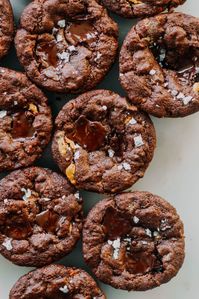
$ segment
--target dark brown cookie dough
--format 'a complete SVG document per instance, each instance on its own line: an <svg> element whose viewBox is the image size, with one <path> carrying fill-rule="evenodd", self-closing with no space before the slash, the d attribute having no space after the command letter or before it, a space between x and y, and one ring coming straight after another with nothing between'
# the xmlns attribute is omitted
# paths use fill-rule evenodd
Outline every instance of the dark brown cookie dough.
<svg viewBox="0 0 199 299"><path fill-rule="evenodd" d="M145 171L152 159L156 143L155 131L152 122L146 114L142 113L134 106L130 106L126 99L113 92L106 90L95 90L84 94L66 104L62 109L56 119L56 131L53 140L52 149L54 158L61 170L75 186L79 188L102 193L114 193L125 189L129 187L141 177L143 177Z"/></svg>
<svg viewBox="0 0 199 299"><path fill-rule="evenodd" d="M30 165L40 156L50 139L52 126L51 113L50 109L47 104L47 100L43 93L22 73L0 67L0 171L14 169Z"/></svg>
<svg viewBox="0 0 199 299"><path fill-rule="evenodd" d="M60 259L71 251L80 237L82 226L82 201L78 193L65 178L58 174L49 170L37 167L31 167L24 170L19 170L12 173L0 181L0 253L15 264L25 266L40 266L45 265Z"/></svg>
<svg viewBox="0 0 199 299"><path fill-rule="evenodd" d="M117 38L118 34L118 29L116 23L108 16L105 8L93 0L83 0L79 1L73 0L35 0L26 7L21 18L21 27L18 31L16 37L16 46L19 59L29 77L37 84L52 91L70 93L68 92L77 93L91 89L101 81L114 61L116 55L118 44Z"/></svg>
<svg viewBox="0 0 199 299"><path fill-rule="evenodd" d="M88 299L104 299L106 298L102 291L99 288L96 283L90 275L81 269L78 268L66 267L62 265L49 265L49 266L38 269L27 274L21 277L15 284L10 292L9 299L39 299L37 298L46 299L79 299L83 298Z"/></svg>
<svg viewBox="0 0 199 299"><path fill-rule="evenodd" d="M133 27L125 39L120 56L120 78L122 86L126 91L130 100L142 109L155 116L160 117L183 117L198 111L199 109L199 19L180 13L173 13L169 14L164 14L143 20Z"/></svg>
<svg viewBox="0 0 199 299"><path fill-rule="evenodd" d="M184 3L187 0L133 0L101 0L101 1L107 8L116 13L124 17L130 18L135 17L142 17L151 16L162 12L178 6Z"/></svg>
<svg viewBox="0 0 199 299"><path fill-rule="evenodd" d="M0 58L2 58L7 53L9 49L14 36L14 21L12 8L9 0L0 0Z"/></svg>
<svg viewBox="0 0 199 299"><path fill-rule="evenodd" d="M157 196L147 192L132 192L119 194L101 201L91 210L86 220L83 231L83 251L85 260L99 279L108 284L116 288L141 291L153 288L167 282L176 275L182 265L184 258L184 238L183 225L175 209L165 200Z"/></svg>

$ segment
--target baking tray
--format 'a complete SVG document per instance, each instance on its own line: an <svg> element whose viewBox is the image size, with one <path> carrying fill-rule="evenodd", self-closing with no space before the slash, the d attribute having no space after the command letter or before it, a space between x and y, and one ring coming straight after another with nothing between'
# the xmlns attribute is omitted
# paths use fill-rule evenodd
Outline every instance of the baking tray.
<svg viewBox="0 0 199 299"><path fill-rule="evenodd" d="M116 290L99 282L106 294L108 299L146 299L186 299L190 298L194 299L198 299L199 267L199 239L198 235L199 225L199 193L198 189L199 183L199 113L182 119L161 119L153 118L157 133L157 147L154 158L143 179L142 179L130 189L149 191L161 196L166 199L176 207L183 220L185 225L186 243L186 258L183 266L177 276L168 283L150 291L144 292L129 292ZM0 299L8 299L9 291L18 278L29 271L32 268L14 266L0 255ZM96 87L101 88L109 89L124 95L118 80L118 58L117 61L101 84ZM81 249L81 242L79 242L75 250L69 255L59 262L65 265L70 265L84 268L85 270L89 271L83 260ZM48 97L53 113L53 117L55 117L63 105L69 100L76 96L65 95L61 96L56 94L45 92ZM111 15L119 25L120 33L119 40L121 45L126 34L131 27L135 22L135 20L128 20L112 14ZM51 156L50 143L41 158L37 161L36 165L50 168L58 172L58 168L52 160ZM90 192L81 192L84 199L84 210L86 215L89 210L103 196ZM16 57L14 46L8 55L0 64L11 69L22 70ZM195 0L187 0L186 4L177 10L199 17L199 1ZM16 25L23 8L31 1L21 0L11 0L14 10Z"/></svg>

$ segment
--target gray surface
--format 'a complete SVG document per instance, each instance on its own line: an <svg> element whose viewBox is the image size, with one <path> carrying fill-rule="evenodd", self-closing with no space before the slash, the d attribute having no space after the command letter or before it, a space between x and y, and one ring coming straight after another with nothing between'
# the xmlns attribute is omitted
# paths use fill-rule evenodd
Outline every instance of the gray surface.
<svg viewBox="0 0 199 299"><path fill-rule="evenodd" d="M169 283L154 290L143 293L129 292L119 291L103 284L100 285L106 293L107 298L116 299L130 298L139 299L177 299L175 298L186 299L192 296L192 299L197 299L199 268L199 240L197 231L199 226L198 207L199 209L198 192L199 166L198 154L199 150L199 136L198 132L199 120L199 114L195 114L185 119L164 119L166 120L153 119L157 130L158 144L155 156L144 178L132 187L133 190L144 190L153 192L163 197L172 203L177 209L185 223L186 239L186 259L183 267L178 276ZM9 290L19 277L30 270L30 268L16 267L2 257L0 257L0 299L7 299ZM102 88L111 89L121 94L124 94L118 82L118 66L116 63L103 82L97 88ZM83 267L84 269L88 270L83 261L81 251L81 245L80 241L77 247L72 254L61 261L64 265L71 265ZM71 98L69 95L62 96L62 100L56 100L57 95L46 93L48 95L50 104L53 110L53 115L56 116L58 112L65 102ZM199 2L195 0L188 0L186 4L179 10L199 17ZM134 21L116 17L114 14L114 18L120 25L120 44ZM2 61L0 65L19 70L21 69L17 61L14 48L7 57ZM42 166L58 170L58 169L52 160L49 146L42 157L36 164ZM82 192L85 202L85 213L99 200L101 196L87 192ZM14 8L16 22L25 4L31 1L19 0L11 0Z"/></svg>

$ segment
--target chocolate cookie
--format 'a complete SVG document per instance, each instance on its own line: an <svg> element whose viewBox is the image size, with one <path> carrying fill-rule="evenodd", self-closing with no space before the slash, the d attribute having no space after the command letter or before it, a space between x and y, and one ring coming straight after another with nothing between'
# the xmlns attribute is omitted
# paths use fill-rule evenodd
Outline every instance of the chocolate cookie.
<svg viewBox="0 0 199 299"><path fill-rule="evenodd" d="M82 201L79 197L79 193L73 188L67 180L60 175L47 169L32 167L23 170L19 170L12 173L0 181L0 253L15 264L25 266L37 266L39 267L60 259L71 251L80 237L82 226Z"/></svg>
<svg viewBox="0 0 199 299"><path fill-rule="evenodd" d="M118 1L112 0L101 0L101 1L107 8L116 13L124 17L130 18L135 17L145 17L154 15L173 8L183 4L186 0L158 0L160 1L154 0L116 0Z"/></svg>
<svg viewBox="0 0 199 299"><path fill-rule="evenodd" d="M21 18L21 27L18 31L16 37L16 46L19 59L26 71L28 76L37 84L52 91L68 93L76 93L91 89L101 81L107 72L113 62L116 55L118 44L117 40L118 30L116 23L108 16L106 10L94 0L83 0L79 1L73 0L35 0L26 7Z"/></svg>
<svg viewBox="0 0 199 299"><path fill-rule="evenodd" d="M52 126L51 113L50 109L47 104L47 100L43 93L34 85L27 78L24 74L11 70L0 68L0 171L14 169L30 165L40 156L50 139Z"/></svg>
<svg viewBox="0 0 199 299"><path fill-rule="evenodd" d="M151 18L142 20L135 25L128 34L123 44L120 56L120 78L122 86L126 91L130 100L142 109L155 116L160 117L183 117L198 111L199 109L199 19L180 13L172 13L159 15Z"/></svg>
<svg viewBox="0 0 199 299"><path fill-rule="evenodd" d="M176 275L182 265L184 258L184 240L183 225L174 207L163 199L157 196L147 192L132 192L119 194L101 201L91 210L86 220L83 231L83 251L85 260L92 269L96 276L105 283L120 289L141 291L153 288L167 282Z"/></svg>
<svg viewBox="0 0 199 299"><path fill-rule="evenodd" d="M49 266L38 269L27 274L21 277L16 283L10 292L9 299L30 299L28 298L36 299L40 298L57 299L78 299L82 298L91 299L105 299L105 295L103 293L99 288L96 283L90 275L81 269L76 268L72 268L66 267L62 265L49 265Z"/></svg>
<svg viewBox="0 0 199 299"><path fill-rule="evenodd" d="M66 104L62 109L56 119L56 131L53 139L52 150L54 158L63 173L65 173L71 183L79 188L102 193L114 193L126 189L142 177L152 158L156 143L155 131L152 122L146 114L142 113L134 106L130 106L126 99L108 90L96 90L84 94Z"/></svg>
<svg viewBox="0 0 199 299"><path fill-rule="evenodd" d="M12 8L9 0L0 0L0 58L2 58L7 53L9 49L14 36L14 21Z"/></svg>

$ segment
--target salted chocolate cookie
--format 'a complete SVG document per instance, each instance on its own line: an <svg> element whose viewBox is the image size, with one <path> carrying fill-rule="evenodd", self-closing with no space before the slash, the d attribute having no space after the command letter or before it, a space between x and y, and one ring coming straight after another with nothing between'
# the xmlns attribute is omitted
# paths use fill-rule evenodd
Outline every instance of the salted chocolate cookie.
<svg viewBox="0 0 199 299"><path fill-rule="evenodd" d="M9 0L0 0L0 58L1 58L5 55L6 55L10 47L12 41L14 37L14 21L12 8Z"/></svg>
<svg viewBox="0 0 199 299"><path fill-rule="evenodd" d="M116 13L124 17L130 18L135 17L145 17L154 15L173 8L178 6L184 3L187 0L133 0L97 0L102 2L107 8Z"/></svg>
<svg viewBox="0 0 199 299"><path fill-rule="evenodd" d="M21 277L15 284L10 292L9 299L36 299L40 298L51 299L79 299L83 298L90 299L104 299L106 298L102 291L99 288L96 283L90 275L81 269L77 268L70 267L66 267L62 265L50 265L31 272Z"/></svg>
<svg viewBox="0 0 199 299"><path fill-rule="evenodd" d="M82 226L82 201L78 193L65 178L58 174L49 170L37 167L32 167L13 172L0 181L0 253L15 264L23 266L32 266L39 267L60 259L71 251L80 237Z"/></svg>
<svg viewBox="0 0 199 299"><path fill-rule="evenodd" d="M123 44L120 56L120 77L121 83L132 103L151 114L158 117L183 117L198 111L199 109L199 19L180 13L173 13L169 14L164 14L154 17L142 20L135 25L128 34Z"/></svg>
<svg viewBox="0 0 199 299"><path fill-rule="evenodd" d="M70 93L68 92L77 93L91 89L101 81L114 61L116 55L118 44L117 38L118 34L118 29L116 24L107 14L106 9L94 0L83 0L79 1L73 0L36 0L27 6L22 14L21 21L21 27L18 31L16 37L16 45L18 57L29 77L37 84L49 90L59 92Z"/></svg>
<svg viewBox="0 0 199 299"><path fill-rule="evenodd" d="M102 193L114 193L126 189L142 177L152 158L156 143L155 131L152 122L146 114L142 113L134 106L130 106L126 99L113 92L106 90L97 90L88 92L69 102L63 107L56 119L56 131L53 139L52 150L54 158L63 173L65 173L72 184L79 188Z"/></svg>
<svg viewBox="0 0 199 299"><path fill-rule="evenodd" d="M123 193L107 198L96 204L89 214L86 220L83 231L83 252L85 261L91 268L96 276L105 283L109 284L114 287L126 290L144 291L161 285L167 282L176 275L182 265L184 258L184 238L183 225L175 209L165 200L157 196L147 192L133 192L131 193Z"/></svg>
<svg viewBox="0 0 199 299"><path fill-rule="evenodd" d="M30 165L40 156L50 139L52 126L51 113L49 106L47 104L47 100L43 93L22 73L0 67L0 171L10 170Z"/></svg>

